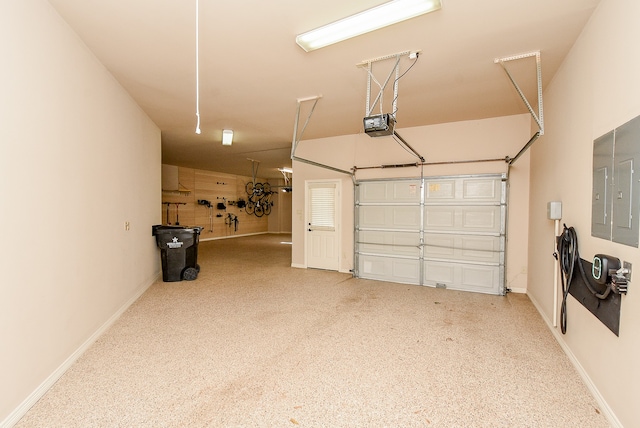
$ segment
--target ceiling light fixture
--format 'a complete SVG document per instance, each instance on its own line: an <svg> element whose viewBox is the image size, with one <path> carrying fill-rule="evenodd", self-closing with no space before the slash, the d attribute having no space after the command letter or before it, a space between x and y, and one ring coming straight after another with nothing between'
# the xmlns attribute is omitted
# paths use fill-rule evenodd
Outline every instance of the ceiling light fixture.
<svg viewBox="0 0 640 428"><path fill-rule="evenodd" d="M232 145L233 135L233 130L224 129L222 132L222 145Z"/></svg>
<svg viewBox="0 0 640 428"><path fill-rule="evenodd" d="M442 5L441 0L394 0L378 6L299 35L296 38L296 42L307 52L317 49L354 37L424 14L441 9Z"/></svg>

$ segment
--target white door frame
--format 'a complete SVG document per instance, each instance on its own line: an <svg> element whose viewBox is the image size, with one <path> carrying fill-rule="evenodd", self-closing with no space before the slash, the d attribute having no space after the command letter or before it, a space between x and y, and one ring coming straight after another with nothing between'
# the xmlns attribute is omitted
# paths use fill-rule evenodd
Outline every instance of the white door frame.
<svg viewBox="0 0 640 428"><path fill-rule="evenodd" d="M316 179L312 180L305 180L305 199L304 203L305 209L304 236L304 267L309 268L308 262L309 256L308 252L309 240L309 226L311 213L309 209L309 193L310 186L320 184L330 184L335 185L336 192L335 197L335 229L336 239L335 250L338 258L337 262L336 271L340 271L341 263L341 256L342 240L341 233L342 191L342 181L338 179L327 179L325 180Z"/></svg>

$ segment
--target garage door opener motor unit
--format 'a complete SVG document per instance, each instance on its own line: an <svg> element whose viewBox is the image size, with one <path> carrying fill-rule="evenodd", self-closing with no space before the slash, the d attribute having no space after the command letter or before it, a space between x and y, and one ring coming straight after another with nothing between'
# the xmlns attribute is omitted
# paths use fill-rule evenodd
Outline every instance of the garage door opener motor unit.
<svg viewBox="0 0 640 428"><path fill-rule="evenodd" d="M371 137L389 136L394 133L395 121L393 115L389 114L377 114L379 115L368 116L363 119L364 127L364 132Z"/></svg>

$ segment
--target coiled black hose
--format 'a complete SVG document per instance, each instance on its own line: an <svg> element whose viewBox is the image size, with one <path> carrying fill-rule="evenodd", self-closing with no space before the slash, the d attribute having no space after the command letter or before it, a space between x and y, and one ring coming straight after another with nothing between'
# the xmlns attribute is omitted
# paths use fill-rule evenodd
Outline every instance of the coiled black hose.
<svg viewBox="0 0 640 428"><path fill-rule="evenodd" d="M561 305L560 320L561 330L564 335L566 333L567 321L566 305L570 287L573 280L574 269L577 262L582 277L585 284L591 293L599 299L603 300L607 298L611 291L611 287L607 287L605 291L601 293L595 290L585 272L579 257L577 233L573 227L568 227L564 223L562 234L557 237L557 246L559 262L562 273L561 278L563 296Z"/></svg>
<svg viewBox="0 0 640 428"><path fill-rule="evenodd" d="M562 299L560 315L561 332L565 335L567 326L567 318L566 305L570 286L572 282L575 264L578 257L577 244L577 235L573 227L567 228L565 223L562 234L558 238L557 247L560 267L563 275L561 275L562 295Z"/></svg>

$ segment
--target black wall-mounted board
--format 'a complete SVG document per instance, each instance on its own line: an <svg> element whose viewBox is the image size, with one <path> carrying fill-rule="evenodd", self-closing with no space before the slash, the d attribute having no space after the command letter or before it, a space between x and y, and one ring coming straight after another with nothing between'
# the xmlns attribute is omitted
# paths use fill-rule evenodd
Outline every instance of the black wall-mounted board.
<svg viewBox="0 0 640 428"><path fill-rule="evenodd" d="M595 316L617 336L619 336L621 296L612 292L608 295L606 299L601 300L594 296L586 285L577 264L575 265L572 282L569 288L569 293ZM592 263L579 258L588 280L591 273L592 267ZM604 291L603 286L596 284L589 282L593 288L599 292ZM568 313L568 328L571 328L571 314Z"/></svg>

